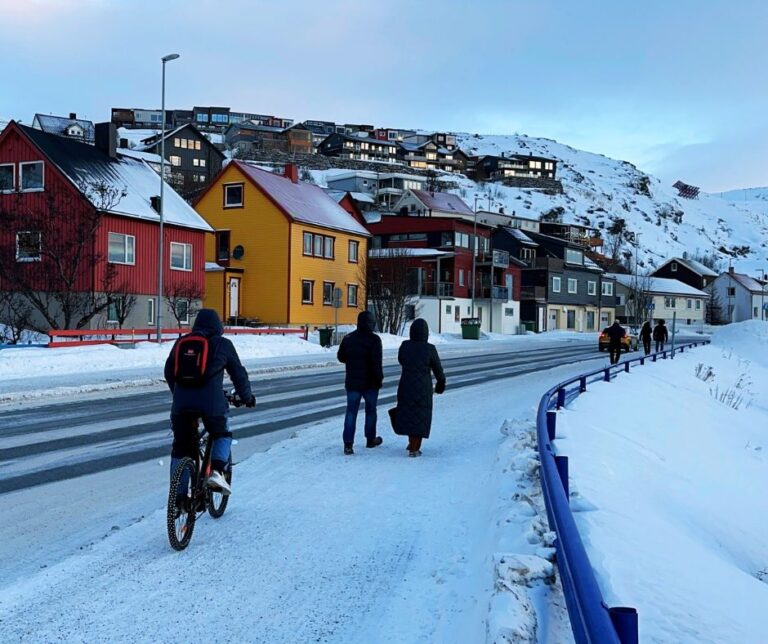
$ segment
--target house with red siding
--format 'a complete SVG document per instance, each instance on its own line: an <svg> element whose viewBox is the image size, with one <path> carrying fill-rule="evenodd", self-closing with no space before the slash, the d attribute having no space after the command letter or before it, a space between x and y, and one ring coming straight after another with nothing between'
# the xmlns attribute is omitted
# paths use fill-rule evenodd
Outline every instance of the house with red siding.
<svg viewBox="0 0 768 644"><path fill-rule="evenodd" d="M160 220L159 211L160 177L144 160L117 156L115 127L108 123L96 125L95 145L89 145L12 122L0 133L0 295L6 294L0 315L8 319L26 310L31 327L44 331L53 328L101 328L112 326L143 328L155 325L160 311L164 327L187 322L190 314L198 307L204 292L205 238L213 229L168 184L164 184L163 249L163 302L157 303Z"/></svg>

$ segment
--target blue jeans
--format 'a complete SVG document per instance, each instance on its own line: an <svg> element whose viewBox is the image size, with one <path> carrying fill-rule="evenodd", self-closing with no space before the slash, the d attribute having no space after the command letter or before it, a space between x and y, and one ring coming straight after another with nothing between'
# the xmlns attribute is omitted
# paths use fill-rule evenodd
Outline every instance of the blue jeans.
<svg viewBox="0 0 768 644"><path fill-rule="evenodd" d="M370 389L365 391L347 390L347 407L344 422L343 440L345 444L354 442L354 438L356 427L356 422L361 399L365 400L365 434L366 438L374 438L376 435L377 407L378 389Z"/></svg>

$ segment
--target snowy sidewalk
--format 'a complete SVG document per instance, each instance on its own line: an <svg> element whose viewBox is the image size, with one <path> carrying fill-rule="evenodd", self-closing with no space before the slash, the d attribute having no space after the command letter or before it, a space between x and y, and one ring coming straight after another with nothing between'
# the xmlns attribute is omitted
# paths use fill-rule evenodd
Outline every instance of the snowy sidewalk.
<svg viewBox="0 0 768 644"><path fill-rule="evenodd" d="M361 446L362 416L358 421L358 447L352 458L341 455L341 419L316 425L236 466L232 502L222 520L200 519L189 549L179 554L170 549L165 532L164 489L157 490L156 513L30 578L0 588L0 638L4 641L135 641L170 642L204 641L293 642L484 642L518 630L546 642L568 642L570 635L558 588L546 582L549 551L536 486L532 420L539 395L550 384L590 365L583 363L484 386L480 396L457 390L436 398L432 438L425 442L423 458L408 459L403 438L395 437L386 424L386 408L380 408L381 447L370 451ZM523 577L501 562L498 580L495 571L500 555L521 554L538 563L539 580ZM499 431L509 418L512 438ZM55 484L44 489L55 495Z"/></svg>

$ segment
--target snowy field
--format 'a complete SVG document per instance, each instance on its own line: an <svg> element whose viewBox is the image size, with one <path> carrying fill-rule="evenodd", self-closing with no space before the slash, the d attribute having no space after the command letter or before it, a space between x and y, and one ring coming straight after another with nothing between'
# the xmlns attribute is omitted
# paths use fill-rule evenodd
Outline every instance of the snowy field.
<svg viewBox="0 0 768 644"><path fill-rule="evenodd" d="M768 487L768 325L755 320L722 328L715 333L712 345L622 374L613 383L596 383L558 417L557 452L569 456L572 500L578 525L608 605L626 605L638 608L641 642L668 642L756 644L768 641Z"/></svg>

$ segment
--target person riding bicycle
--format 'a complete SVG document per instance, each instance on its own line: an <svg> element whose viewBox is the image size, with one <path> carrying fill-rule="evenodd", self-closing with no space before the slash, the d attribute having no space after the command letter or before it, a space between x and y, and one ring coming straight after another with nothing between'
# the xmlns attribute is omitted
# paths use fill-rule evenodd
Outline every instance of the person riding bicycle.
<svg viewBox="0 0 768 644"><path fill-rule="evenodd" d="M229 375L238 396L247 407L255 407L255 400L247 374L231 341L223 336L223 326L216 311L212 309L200 309L191 332L206 338L208 343L207 359L201 385L194 387L184 386L176 380L176 347L184 336L176 341L165 364L164 377L173 395L171 420L174 437L171 453L171 475L182 458L187 457L195 458L197 451L197 419L201 418L205 428L213 440L211 459L212 470L207 482L208 487L229 495L232 489L225 478L224 473L230 458L232 434L229 430L229 407L223 388L224 370Z"/></svg>

